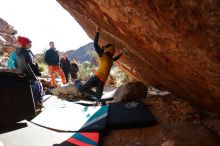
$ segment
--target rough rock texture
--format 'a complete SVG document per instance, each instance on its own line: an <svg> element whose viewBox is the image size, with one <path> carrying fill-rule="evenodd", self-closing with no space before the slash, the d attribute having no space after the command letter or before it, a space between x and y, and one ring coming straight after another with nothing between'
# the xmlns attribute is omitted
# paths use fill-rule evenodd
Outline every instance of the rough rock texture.
<svg viewBox="0 0 220 146"><path fill-rule="evenodd" d="M158 126L150 127L146 128L124 129L115 130L111 130L104 136L100 145L103 146L117 146L115 145L122 146L218 146L220 143L219 139L210 131L197 124L190 123L186 122L182 123L172 123L168 125L166 125L161 128Z"/></svg>
<svg viewBox="0 0 220 146"><path fill-rule="evenodd" d="M119 86L115 93L113 97L116 102L125 102L137 100L143 98L147 96L148 89L142 82L138 81L134 81L132 82L128 82Z"/></svg>
<svg viewBox="0 0 220 146"><path fill-rule="evenodd" d="M200 145L206 146L213 145L211 146L217 145L215 146L219 145L219 141L217 136L213 136L211 132L206 129L199 124L197 124L189 122L180 122L176 123L173 123L166 125L163 126L161 132L166 138L166 139L170 139L175 140L177 145L179 146L184 145L188 146L193 145L197 146Z"/></svg>
<svg viewBox="0 0 220 146"><path fill-rule="evenodd" d="M15 48L16 40L15 36L14 35L18 32L15 29L4 20L1 17L0 20L0 52L5 52L6 50L6 48Z"/></svg>
<svg viewBox="0 0 220 146"><path fill-rule="evenodd" d="M102 29L100 40L101 44L110 42L116 44L117 48L125 48L125 53L123 58L118 62L119 66L123 68L136 78L157 88L170 91L181 97L185 98L193 104L220 113L220 56L220 49L219 45L220 35L220 0L189 0L185 1L173 0L153 0L100 0L96 1L92 0L57 0L79 23L92 39L95 33L95 28L98 24Z"/></svg>
<svg viewBox="0 0 220 146"><path fill-rule="evenodd" d="M204 120L203 122L204 126L210 129L214 132L220 137L220 119L210 119L208 120Z"/></svg>

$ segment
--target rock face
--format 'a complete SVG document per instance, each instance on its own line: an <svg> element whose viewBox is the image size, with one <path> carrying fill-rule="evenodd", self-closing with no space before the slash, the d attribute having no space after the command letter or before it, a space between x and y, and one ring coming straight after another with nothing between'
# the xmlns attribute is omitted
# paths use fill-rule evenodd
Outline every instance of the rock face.
<svg viewBox="0 0 220 146"><path fill-rule="evenodd" d="M15 29L4 20L1 17L0 20L0 52L2 52L6 51L7 48L15 48L16 40L15 36L14 35L18 32Z"/></svg>
<svg viewBox="0 0 220 146"><path fill-rule="evenodd" d="M136 78L157 88L170 91L181 97L185 98L193 104L220 113L220 56L220 46L219 42L220 38L220 1L216 0L208 0L204 1L192 0L183 1L175 0L170 0L166 1L160 0L148 1L144 0L140 1L134 0L101 0L97 1L89 0L57 0L79 23L92 39L95 33L95 28L98 24L102 29L100 36L100 44L113 43L117 46L118 50L121 48L125 48L124 56L118 61L118 65Z"/></svg>

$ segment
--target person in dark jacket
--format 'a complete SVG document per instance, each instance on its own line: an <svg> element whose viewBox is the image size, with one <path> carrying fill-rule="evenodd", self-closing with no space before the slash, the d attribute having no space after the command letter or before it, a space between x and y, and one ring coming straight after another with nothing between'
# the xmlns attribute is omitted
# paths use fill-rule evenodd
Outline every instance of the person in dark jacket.
<svg viewBox="0 0 220 146"><path fill-rule="evenodd" d="M113 62L118 60L121 57L122 53L115 57L114 56L115 50L115 46L112 44L108 44L105 46L101 48L98 44L100 28L98 26L96 29L97 32L94 41L94 47L98 55L99 63L99 67L94 76L93 76L84 84L82 84L79 80L75 80L75 84L76 88L79 92L84 92L88 94L90 96L96 98L96 103L98 104L103 92L103 89L106 81L110 73L111 67L113 66ZM94 92L94 91L90 89L94 87L96 87L96 92Z"/></svg>
<svg viewBox="0 0 220 146"><path fill-rule="evenodd" d="M36 81L37 80L36 76L41 76L41 74L38 67L37 61L31 50L30 51L31 46L31 42L28 38L24 37L18 37L18 41L21 45L22 46L18 48L17 47L15 52L17 59L16 57L18 67L18 71L22 73L30 75L32 80Z"/></svg>
<svg viewBox="0 0 220 146"><path fill-rule="evenodd" d="M36 106L40 106L42 105L43 87L39 80L38 80L37 76L41 76L41 74L38 67L37 61L31 50L30 51L31 46L31 42L28 38L19 36L17 40L21 47L17 48L16 48L15 52L16 54L17 68L19 72L30 76L31 82L32 91L35 103Z"/></svg>
<svg viewBox="0 0 220 146"><path fill-rule="evenodd" d="M55 89L57 86L55 80L54 72L59 73L57 74L61 77L63 85L64 84L66 84L66 81L65 76L63 72L59 66L59 59L58 50L57 52L54 44L54 42L49 42L50 48L50 49L46 51L44 60L48 66L49 72L50 72L51 82L52 85Z"/></svg>
<svg viewBox="0 0 220 146"><path fill-rule="evenodd" d="M66 80L67 83L69 80L70 66L70 62L68 58L67 59L67 54L65 53L64 52L60 61L60 66L62 70L64 73Z"/></svg>
<svg viewBox="0 0 220 146"><path fill-rule="evenodd" d="M77 73L79 70L76 59L74 57L71 62L70 69L70 74L73 81L75 81L76 78L77 80Z"/></svg>

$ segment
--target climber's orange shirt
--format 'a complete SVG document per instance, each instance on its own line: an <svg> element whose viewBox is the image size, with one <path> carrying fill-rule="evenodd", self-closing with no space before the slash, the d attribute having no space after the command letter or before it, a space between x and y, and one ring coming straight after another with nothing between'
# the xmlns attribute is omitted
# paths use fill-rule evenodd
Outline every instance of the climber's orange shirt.
<svg viewBox="0 0 220 146"><path fill-rule="evenodd" d="M99 67L97 71L96 72L96 76L101 80L104 82L106 81L110 72L111 68L113 65L113 59L106 55L108 54L104 53L103 54L100 58L99 56Z"/></svg>

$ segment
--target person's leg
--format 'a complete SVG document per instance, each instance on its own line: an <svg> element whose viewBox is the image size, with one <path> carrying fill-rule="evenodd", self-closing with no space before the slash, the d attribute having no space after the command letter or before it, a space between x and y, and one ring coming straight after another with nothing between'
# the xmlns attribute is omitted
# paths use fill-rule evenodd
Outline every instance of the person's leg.
<svg viewBox="0 0 220 146"><path fill-rule="evenodd" d="M96 87L96 96L98 100L100 100L102 96L104 87L104 81L103 83L100 79Z"/></svg>
<svg viewBox="0 0 220 146"><path fill-rule="evenodd" d="M74 82L76 78L75 79L73 73L70 73L71 81Z"/></svg>
<svg viewBox="0 0 220 146"><path fill-rule="evenodd" d="M90 77L88 81L87 80L85 84L82 84L79 80L75 80L75 83L77 90L81 91L79 92L84 92L91 89L92 88L96 86L96 84L94 76Z"/></svg>
<svg viewBox="0 0 220 146"><path fill-rule="evenodd" d="M96 91L95 93L92 89L91 91L92 86L91 88L87 85L85 89L84 84L80 83L82 82L78 80L75 80L75 84L76 88L79 92L85 92L88 96L95 97L96 97Z"/></svg>
<svg viewBox="0 0 220 146"><path fill-rule="evenodd" d="M82 86L82 84L80 80L75 80L75 85L76 89L80 92L83 92L81 88Z"/></svg>
<svg viewBox="0 0 220 146"><path fill-rule="evenodd" d="M77 73L78 72L74 73L75 77L75 79L79 78L77 77Z"/></svg>
<svg viewBox="0 0 220 146"><path fill-rule="evenodd" d="M68 78L69 80L68 73L66 70L64 73L65 75L66 81L68 84Z"/></svg>
<svg viewBox="0 0 220 146"><path fill-rule="evenodd" d="M96 97L95 95L96 99L96 104L94 105L98 106L102 104L100 101L100 100L102 96L104 85L104 83L103 82L99 80L99 81L96 87Z"/></svg>
<svg viewBox="0 0 220 146"><path fill-rule="evenodd" d="M50 74L51 79L51 83L53 87L57 87L55 80L54 71L54 66L51 65L49 66L48 67Z"/></svg>
<svg viewBox="0 0 220 146"><path fill-rule="evenodd" d="M55 66L55 70L61 78L62 79L62 83L65 84L66 84L66 79L64 73L59 66Z"/></svg>
<svg viewBox="0 0 220 146"><path fill-rule="evenodd" d="M71 77L73 80L77 79L77 74L75 73L71 73Z"/></svg>
<svg viewBox="0 0 220 146"><path fill-rule="evenodd" d="M71 71L70 74L71 79L75 79L73 77L73 73Z"/></svg>
<svg viewBox="0 0 220 146"><path fill-rule="evenodd" d="M76 88L79 92L86 92L89 96L96 97L96 92L95 92L92 90L90 89L96 86L97 85L97 81L95 77L96 76L92 76L85 84L82 84L79 80L75 80L75 84Z"/></svg>
<svg viewBox="0 0 220 146"><path fill-rule="evenodd" d="M36 81L35 81L31 84L32 90L32 92L34 100L36 110L37 109L41 109L42 105L42 98L44 93L43 92L43 87L41 83L42 82Z"/></svg>

